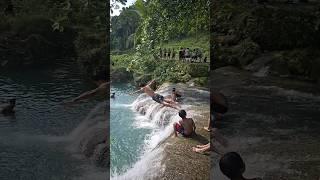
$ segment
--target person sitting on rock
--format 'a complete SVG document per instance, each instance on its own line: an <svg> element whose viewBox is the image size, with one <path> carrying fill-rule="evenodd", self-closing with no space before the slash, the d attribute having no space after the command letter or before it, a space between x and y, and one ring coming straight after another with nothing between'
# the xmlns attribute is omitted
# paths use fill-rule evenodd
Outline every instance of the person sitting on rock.
<svg viewBox="0 0 320 180"><path fill-rule="evenodd" d="M107 76L106 71L101 71L92 77L92 79L96 85L98 87L96 88L83 93L77 97L76 97L69 101L65 102L65 104L70 104L75 103L81 100L87 99L95 96L99 94L105 95L109 92L108 90L108 86L110 83L111 82L107 82Z"/></svg>
<svg viewBox="0 0 320 180"><path fill-rule="evenodd" d="M9 104L4 105L1 107L0 108L1 113L4 115L11 115L15 113L14 109L16 104L16 99L10 99L8 102Z"/></svg>
<svg viewBox="0 0 320 180"><path fill-rule="evenodd" d="M180 133L182 136L187 137L191 137L194 133L195 135L196 128L195 124L192 118L187 118L187 114L185 110L180 110L179 112L179 116L183 119L173 124L174 131L175 137L177 137L177 133Z"/></svg>
<svg viewBox="0 0 320 180"><path fill-rule="evenodd" d="M245 170L246 169L245 164L243 160L239 154L235 152L230 152L228 153L227 153L220 159L219 164L221 172L231 180L262 180L261 178L257 178L249 179L243 177Z"/></svg>
<svg viewBox="0 0 320 180"><path fill-rule="evenodd" d="M179 100L177 99L181 97L181 94L176 91L176 88L172 88L172 90L171 97L172 101L176 102Z"/></svg>
<svg viewBox="0 0 320 180"><path fill-rule="evenodd" d="M136 93L142 91L148 95L156 102L163 105L164 106L170 107L175 109L179 110L179 109L174 101L173 102L171 98L166 98L163 96L159 94L154 92L154 90L152 90L150 86L155 82L155 80L151 80L148 84L140 83L139 86L140 89L130 94Z"/></svg>

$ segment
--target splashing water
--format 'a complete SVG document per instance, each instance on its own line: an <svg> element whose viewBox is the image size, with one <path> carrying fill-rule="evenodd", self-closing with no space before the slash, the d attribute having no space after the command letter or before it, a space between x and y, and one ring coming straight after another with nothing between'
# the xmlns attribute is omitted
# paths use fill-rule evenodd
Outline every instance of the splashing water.
<svg viewBox="0 0 320 180"><path fill-rule="evenodd" d="M121 172L113 171L112 175L112 179L128 179L155 178L160 175L164 171L165 167L162 163L163 153L163 145L165 141L173 132L173 124L181 119L178 115L178 111L170 107L166 107L153 101L150 97L145 94L141 94L135 99L129 107L127 107L126 111L131 111L131 122L130 126L141 131L146 130L142 137L144 138L136 139L141 141L138 149L137 158ZM181 109L186 109L188 116L192 118L198 114L193 110L193 106L208 101L209 93L208 91L187 87L183 85L176 85L175 87L180 90L185 97L181 105ZM167 97L173 86L166 84L158 89L157 93ZM192 94L200 95L196 98L192 98ZM119 106L111 104L111 108ZM111 119L112 117L112 109L111 111ZM113 129L112 124L110 129ZM198 99L198 102L194 101ZM111 138L113 135L111 132ZM113 168L111 164L111 170Z"/></svg>

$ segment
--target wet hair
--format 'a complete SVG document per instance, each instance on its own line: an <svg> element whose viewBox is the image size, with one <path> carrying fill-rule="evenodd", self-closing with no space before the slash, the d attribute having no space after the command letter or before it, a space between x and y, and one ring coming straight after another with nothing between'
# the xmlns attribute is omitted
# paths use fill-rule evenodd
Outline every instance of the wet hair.
<svg viewBox="0 0 320 180"><path fill-rule="evenodd" d="M181 118L185 118L187 114L185 110L181 110L179 111L179 115Z"/></svg>
<svg viewBox="0 0 320 180"><path fill-rule="evenodd" d="M221 172L226 176L231 179L236 178L240 176L244 173L245 169L245 164L241 157L238 153L234 152L230 152L228 153L227 153L220 159L219 164Z"/></svg>
<svg viewBox="0 0 320 180"><path fill-rule="evenodd" d="M175 92L177 90L174 88L172 88L172 92Z"/></svg>

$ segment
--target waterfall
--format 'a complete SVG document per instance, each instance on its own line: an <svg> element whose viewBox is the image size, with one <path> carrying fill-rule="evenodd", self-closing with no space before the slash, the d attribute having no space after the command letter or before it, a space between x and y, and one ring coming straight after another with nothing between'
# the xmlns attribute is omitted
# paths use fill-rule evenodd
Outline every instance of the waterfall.
<svg viewBox="0 0 320 180"><path fill-rule="evenodd" d="M166 107L152 100L152 98L145 94L140 94L137 98L131 105L132 110L136 113L135 122L136 128L143 128L147 127L153 130L146 136L143 151L141 154L140 160L137 162L122 175L113 175L112 179L142 179L140 178L150 179L157 178L156 176L161 174L165 168L162 162L164 148L163 144L170 136L173 132L173 124L181 119L178 114L178 110L168 107ZM209 105L209 91L189 87L184 84L175 84L177 85L164 84L155 92L165 97L168 96L174 86L183 96L182 102L179 103L182 109L186 110L187 116L193 118L201 113L195 111L195 106L205 105ZM209 111L209 107L207 107L207 111Z"/></svg>

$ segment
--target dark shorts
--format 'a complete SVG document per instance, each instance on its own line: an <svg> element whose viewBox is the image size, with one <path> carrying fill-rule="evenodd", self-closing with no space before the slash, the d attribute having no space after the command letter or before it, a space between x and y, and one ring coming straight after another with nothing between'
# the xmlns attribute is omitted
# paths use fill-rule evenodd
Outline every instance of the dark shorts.
<svg viewBox="0 0 320 180"><path fill-rule="evenodd" d="M164 100L164 97L162 95L156 94L152 97L153 100L161 104Z"/></svg>

